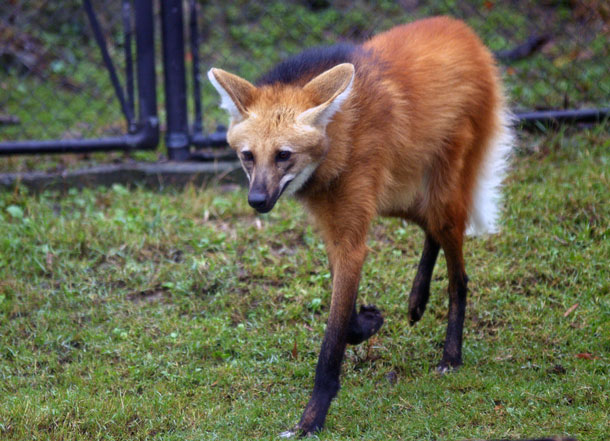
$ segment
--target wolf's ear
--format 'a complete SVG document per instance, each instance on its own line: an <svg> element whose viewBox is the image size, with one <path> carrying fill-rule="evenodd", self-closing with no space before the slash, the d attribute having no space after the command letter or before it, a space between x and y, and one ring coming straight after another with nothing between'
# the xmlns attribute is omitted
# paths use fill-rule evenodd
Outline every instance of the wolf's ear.
<svg viewBox="0 0 610 441"><path fill-rule="evenodd" d="M304 124L313 126L321 129L325 129L327 125L349 95L352 88L355 72L354 66L350 63L343 63L332 68L319 75L313 79L304 86L303 90L313 95L314 99L322 104L309 109L302 113L297 117L297 121Z"/></svg>
<svg viewBox="0 0 610 441"><path fill-rule="evenodd" d="M220 106L228 111L231 117L235 123L247 118L248 114L246 107L251 100L256 89L251 83L235 75L221 69L213 68L208 71L208 78L220 95L222 100Z"/></svg>

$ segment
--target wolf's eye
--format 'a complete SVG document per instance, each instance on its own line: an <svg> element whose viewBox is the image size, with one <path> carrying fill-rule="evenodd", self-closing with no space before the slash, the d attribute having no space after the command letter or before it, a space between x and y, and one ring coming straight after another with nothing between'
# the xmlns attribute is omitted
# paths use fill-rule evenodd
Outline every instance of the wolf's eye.
<svg viewBox="0 0 610 441"><path fill-rule="evenodd" d="M253 161L253 156L252 152L245 150L246 151L242 151L242 157L244 161Z"/></svg>
<svg viewBox="0 0 610 441"><path fill-rule="evenodd" d="M291 152L287 150L281 150L277 153L276 157L276 161L280 162L283 161L287 161L291 156Z"/></svg>

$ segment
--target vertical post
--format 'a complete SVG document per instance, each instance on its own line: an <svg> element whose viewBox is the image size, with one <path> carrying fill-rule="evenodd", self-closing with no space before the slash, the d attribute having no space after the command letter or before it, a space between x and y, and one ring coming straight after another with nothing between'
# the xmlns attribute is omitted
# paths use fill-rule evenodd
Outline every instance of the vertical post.
<svg viewBox="0 0 610 441"><path fill-rule="evenodd" d="M153 2L149 0L135 0L135 8L136 58L137 78L139 121L139 130L144 131L145 147L152 148L158 146L159 128L157 113L155 65L154 24Z"/></svg>
<svg viewBox="0 0 610 441"><path fill-rule="evenodd" d="M187 114L186 89L186 80L184 42L183 9L182 0L161 0L162 40L166 110L167 126L166 143L169 160L184 160L189 158L189 138Z"/></svg>
<svg viewBox="0 0 610 441"><path fill-rule="evenodd" d="M202 136L203 134L202 115L201 90L201 83L199 67L199 37L197 21L197 5L196 0L189 0L189 24L190 46L192 65L193 91L193 95L195 110L195 115L193 123L193 137Z"/></svg>
<svg viewBox="0 0 610 441"><path fill-rule="evenodd" d="M134 133L137 129L135 120L134 93L133 58L132 53L132 34L133 30L131 0L122 0L122 11L124 38L125 71L126 75L125 79L127 96L127 106L129 110L130 119L128 122L128 129L129 133Z"/></svg>
<svg viewBox="0 0 610 441"><path fill-rule="evenodd" d="M133 115L131 114L123 92L115 67L109 54L105 38L98 20L92 5L91 0L83 0L83 6L88 18L96 41L101 52L102 58L110 76L110 79L128 124L129 125L133 119Z"/></svg>

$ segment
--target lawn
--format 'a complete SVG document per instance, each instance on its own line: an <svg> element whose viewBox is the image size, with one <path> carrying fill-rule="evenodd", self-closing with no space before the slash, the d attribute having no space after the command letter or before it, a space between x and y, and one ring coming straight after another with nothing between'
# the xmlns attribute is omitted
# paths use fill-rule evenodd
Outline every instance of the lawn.
<svg viewBox="0 0 610 441"><path fill-rule="evenodd" d="M330 278L323 246L297 202L286 198L268 215L256 216L247 204L245 190L220 186L158 191L115 187L32 195L22 187L0 193L0 438L9 440L76 439L133 440L272 439L296 423L309 396L330 299ZM464 365L458 373L440 376L432 369L440 358L446 322L446 268L441 258L433 282L431 304L420 324L408 327L406 300L423 241L420 230L393 219L380 220L372 227L359 300L380 306L387 321L378 335L361 346L349 347L343 369L343 384L319 439L442 440L560 435L602 441L610 431L610 272L609 138L607 124L586 130L522 137L507 183L501 234L467 240L465 252L471 288L465 330Z"/></svg>

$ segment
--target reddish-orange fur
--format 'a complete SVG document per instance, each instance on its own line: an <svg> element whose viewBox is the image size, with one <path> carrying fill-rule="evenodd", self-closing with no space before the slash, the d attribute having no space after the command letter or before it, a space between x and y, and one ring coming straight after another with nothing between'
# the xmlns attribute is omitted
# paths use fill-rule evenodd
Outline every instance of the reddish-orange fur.
<svg viewBox="0 0 610 441"><path fill-rule="evenodd" d="M380 209L381 214L397 215L415 221L428 230L439 231L451 224L461 229L465 227L475 179L485 149L490 147L489 139L499 128L497 109L501 104L498 76L492 56L470 29L461 22L443 16L397 27L375 37L364 44L388 64L387 76L356 77L350 105L327 128L331 144L328 155L315 174L313 184L302 197L318 221L328 242L334 242L339 234L333 229L332 224L353 225L353 242L350 246L359 246L367 231L361 227ZM391 200L406 189L416 192L409 207L392 207ZM428 186L421 188L423 173L429 173ZM330 182L333 191L325 191ZM346 219L336 217L342 213ZM335 207L342 207L339 214Z"/></svg>
<svg viewBox="0 0 610 441"><path fill-rule="evenodd" d="M446 17L437 17L394 28L373 38L361 46L374 55L359 59L351 93L328 125L319 130L309 131L298 123L298 115L324 102L330 93L346 81L348 69L330 76L326 85L311 87L312 74L290 85L277 83L256 88L245 81L216 69L213 76L237 103L236 117L228 133L229 142L238 151L245 147L256 153L258 165L251 168L251 186L273 187L287 171L273 164L274 153L285 144L295 147L296 164L312 163L319 164L310 179L296 194L306 205L323 235L333 276L332 297L327 329L319 360L313 395L297 428L306 434L322 427L330 401L338 389L338 372L346 341L362 341L353 335L360 325L356 322L355 302L361 270L367 252L366 239L371 220L377 215L397 216L417 223L426 231L426 246L410 299L411 321L418 321L427 300L429 280L439 248L443 248L448 265L450 302L448 331L441 366L443 370L461 365L461 341L467 282L462 253L463 236L472 207L474 189L488 150L493 147L492 138L502 131L503 99L498 72L491 54L472 31L462 22ZM375 333L382 322L381 316L371 333Z"/></svg>

